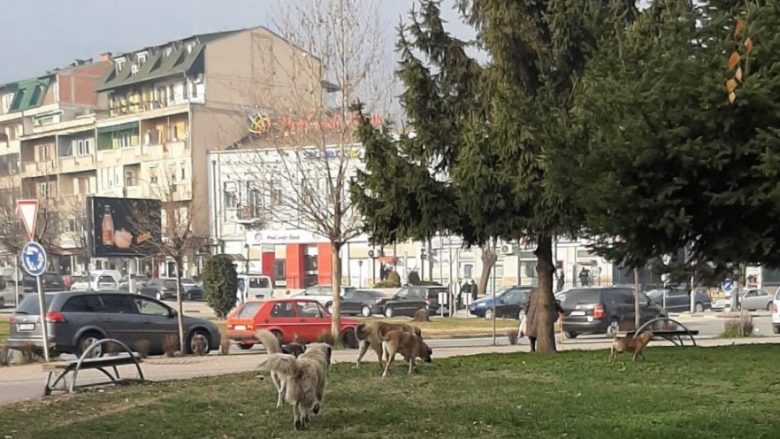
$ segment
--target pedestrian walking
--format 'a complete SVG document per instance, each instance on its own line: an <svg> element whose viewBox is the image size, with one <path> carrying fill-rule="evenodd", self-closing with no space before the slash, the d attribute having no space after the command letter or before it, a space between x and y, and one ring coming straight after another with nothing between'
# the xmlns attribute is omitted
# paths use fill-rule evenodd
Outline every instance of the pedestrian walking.
<svg viewBox="0 0 780 439"><path fill-rule="evenodd" d="M536 295L541 294L538 288L531 291L528 295L526 303L524 307L525 311L525 318L521 320L519 331L519 336L528 336L530 345L531 352L536 352L537 330L537 321L544 309L539 309ZM550 311L554 324L563 312L563 310L558 302L554 300L552 309Z"/></svg>
<svg viewBox="0 0 780 439"><path fill-rule="evenodd" d="M583 286L589 286L589 279L590 275L589 270L587 270L584 266L579 274L580 285Z"/></svg>
<svg viewBox="0 0 780 439"><path fill-rule="evenodd" d="M469 279L469 285L472 298L473 301L477 300L478 294L478 287L475 283L473 279Z"/></svg>

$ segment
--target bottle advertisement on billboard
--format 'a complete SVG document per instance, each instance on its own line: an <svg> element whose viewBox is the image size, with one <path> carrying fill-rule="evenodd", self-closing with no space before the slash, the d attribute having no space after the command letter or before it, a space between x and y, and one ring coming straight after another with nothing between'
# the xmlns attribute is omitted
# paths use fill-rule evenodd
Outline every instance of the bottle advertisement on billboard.
<svg viewBox="0 0 780 439"><path fill-rule="evenodd" d="M90 197L88 202L91 224L90 249L93 257L105 257L109 256L126 257L152 255L156 253L161 241L161 209L160 200L100 197Z"/></svg>

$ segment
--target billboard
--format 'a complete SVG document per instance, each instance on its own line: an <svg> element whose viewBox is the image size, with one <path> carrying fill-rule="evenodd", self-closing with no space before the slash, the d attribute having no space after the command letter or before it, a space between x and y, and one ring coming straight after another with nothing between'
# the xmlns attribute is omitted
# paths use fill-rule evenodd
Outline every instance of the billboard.
<svg viewBox="0 0 780 439"><path fill-rule="evenodd" d="M132 257L153 255L159 253L159 247L162 242L161 235L161 204L160 200L102 197L87 197L89 248L91 257Z"/></svg>

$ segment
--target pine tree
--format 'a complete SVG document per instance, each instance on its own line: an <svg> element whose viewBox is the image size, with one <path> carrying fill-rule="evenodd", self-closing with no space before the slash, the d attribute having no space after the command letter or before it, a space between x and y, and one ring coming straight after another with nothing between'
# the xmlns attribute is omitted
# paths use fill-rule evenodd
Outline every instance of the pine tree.
<svg viewBox="0 0 780 439"><path fill-rule="evenodd" d="M496 238L514 241L526 236L535 241L540 294L536 294L538 350L545 352L555 351L553 331L554 314L552 236L577 231L580 217L562 193L555 190L548 170L567 144L580 140L573 135L572 106L579 77L596 52L600 43L631 21L636 13L633 1L581 1L459 0L460 13L477 30L477 46L490 57L483 65L466 55L467 44L445 32L437 1L422 1L421 10L410 13L410 24L400 27L398 48L401 58L398 74L405 86L401 99L411 134L394 141L387 132L370 132L365 119L360 134L367 151L368 170L359 176L352 193L359 199L359 211L368 218L369 231L391 237L401 234L428 234L445 229L461 235L469 244L482 244ZM419 191L427 191L437 210L425 212ZM398 170L410 171L411 178L406 178Z"/></svg>
<svg viewBox="0 0 780 439"><path fill-rule="evenodd" d="M568 187L573 188L587 219L589 233L602 237L597 247L604 254L632 266L641 266L645 261L688 247L688 263L705 261L716 273L731 270L737 263L758 263L780 266L780 229L777 225L780 175L780 106L777 102L780 90L780 9L775 2L714 1L697 3L667 0L655 2L621 38L611 42L591 66L585 77L577 105L588 148L571 151L573 160L558 173L570 176Z"/></svg>

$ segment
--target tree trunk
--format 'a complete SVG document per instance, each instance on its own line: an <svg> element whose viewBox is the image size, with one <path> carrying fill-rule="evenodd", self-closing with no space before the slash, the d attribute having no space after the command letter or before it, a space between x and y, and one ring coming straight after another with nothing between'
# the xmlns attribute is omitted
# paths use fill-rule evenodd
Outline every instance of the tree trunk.
<svg viewBox="0 0 780 439"><path fill-rule="evenodd" d="M490 241L487 244L482 246L482 253L481 257L482 263L482 269L478 286L478 294L482 295L486 294L491 271L497 260L497 255L495 245L491 246Z"/></svg>
<svg viewBox="0 0 780 439"><path fill-rule="evenodd" d="M535 322L537 339L536 351L542 353L552 353L556 351L554 326L555 318L557 314L554 300L553 287L553 277L554 267L552 257L552 237L541 235L538 240L537 249L534 251L537 258L537 265L536 269L539 277L538 286L538 293L533 295L535 302Z"/></svg>
<svg viewBox="0 0 780 439"><path fill-rule="evenodd" d="M179 338L180 350L182 355L186 354L184 334L183 309L181 276L181 273L183 268L182 257L176 257L176 278L177 300L177 321Z"/></svg>
<svg viewBox="0 0 780 439"><path fill-rule="evenodd" d="M331 250L332 294L333 298L332 303L332 316L331 333L337 341L340 333L340 301L341 279L341 262L340 251L341 245L340 243L331 241Z"/></svg>

